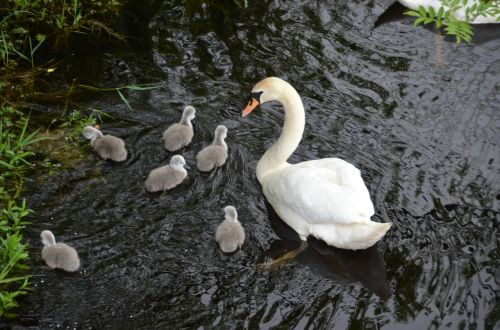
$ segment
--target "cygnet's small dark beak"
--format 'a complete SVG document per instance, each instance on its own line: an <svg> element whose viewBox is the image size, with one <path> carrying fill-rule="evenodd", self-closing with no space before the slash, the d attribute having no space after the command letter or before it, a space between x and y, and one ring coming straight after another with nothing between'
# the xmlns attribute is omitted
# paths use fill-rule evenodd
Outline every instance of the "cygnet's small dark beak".
<svg viewBox="0 0 500 330"><path fill-rule="evenodd" d="M184 164L184 166L186 169L190 169L190 167L186 164Z"/></svg>

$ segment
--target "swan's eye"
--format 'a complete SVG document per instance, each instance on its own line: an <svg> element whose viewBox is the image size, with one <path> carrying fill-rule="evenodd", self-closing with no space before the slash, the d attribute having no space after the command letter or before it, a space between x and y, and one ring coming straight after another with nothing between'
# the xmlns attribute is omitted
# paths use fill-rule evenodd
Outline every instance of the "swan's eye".
<svg viewBox="0 0 500 330"><path fill-rule="evenodd" d="M245 117L249 114L256 108L260 105L260 101L254 97L252 95L251 99L246 107L243 111L242 116Z"/></svg>
<svg viewBox="0 0 500 330"><path fill-rule="evenodd" d="M263 92L261 91L257 92L255 92L251 93L250 98L250 100L255 99L259 104L261 103L260 98Z"/></svg>
<svg viewBox="0 0 500 330"><path fill-rule="evenodd" d="M257 92L254 92L250 94L250 101L249 101L247 106L246 107L243 111L242 116L245 117L256 108L260 105L261 101L260 102L260 98L263 92L261 91Z"/></svg>

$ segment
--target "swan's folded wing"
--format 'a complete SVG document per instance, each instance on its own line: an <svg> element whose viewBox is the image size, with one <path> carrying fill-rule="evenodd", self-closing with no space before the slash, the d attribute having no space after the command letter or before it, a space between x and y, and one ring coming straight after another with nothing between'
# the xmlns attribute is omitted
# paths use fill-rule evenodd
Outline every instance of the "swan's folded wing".
<svg viewBox="0 0 500 330"><path fill-rule="evenodd" d="M327 159L314 161L306 162L291 166L275 174L271 174L264 186L266 196L274 207L276 202L281 207L289 208L312 224L325 223L339 223L343 224L362 223L367 223L375 212L367 189L358 170L351 164L344 162L340 164L336 162L334 167Z"/></svg>

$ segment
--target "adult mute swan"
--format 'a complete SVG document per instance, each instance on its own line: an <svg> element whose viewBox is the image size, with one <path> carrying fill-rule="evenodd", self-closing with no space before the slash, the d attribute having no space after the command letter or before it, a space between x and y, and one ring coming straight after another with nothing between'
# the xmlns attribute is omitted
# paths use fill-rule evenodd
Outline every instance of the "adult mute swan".
<svg viewBox="0 0 500 330"><path fill-rule="evenodd" d="M351 164L338 158L328 158L306 161L296 164L289 164L287 160L300 143L305 126L305 112L300 96L290 84L279 78L269 77L257 83L252 90L250 102L243 111L242 116L246 116L262 103L275 100L283 105L285 112L285 118L282 132L279 138L264 154L258 162L256 172L258 181L261 183L264 195L282 220L297 232L304 243L309 234L335 247L354 250L365 249L379 241L390 228L391 223L379 223L371 221L370 217L374 214L374 208L359 170Z"/></svg>

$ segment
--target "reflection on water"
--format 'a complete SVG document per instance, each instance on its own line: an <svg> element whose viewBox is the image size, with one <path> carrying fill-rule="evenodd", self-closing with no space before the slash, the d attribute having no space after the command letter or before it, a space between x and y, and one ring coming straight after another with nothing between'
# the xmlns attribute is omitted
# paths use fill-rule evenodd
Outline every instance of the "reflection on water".
<svg viewBox="0 0 500 330"><path fill-rule="evenodd" d="M313 274L319 275L332 280L336 283L343 284L353 282L360 282L364 286L382 298L387 299L391 294L386 277L386 267L385 262L379 252L377 245L365 250L351 251L353 250L345 250L329 246L324 242L313 237L308 237L308 247L297 256L294 260L310 269ZM277 240L272 242L269 249L265 251L264 255L274 259L300 246L300 239L297 233L283 221L278 216L270 204L266 200L266 207L269 214L270 225L281 240Z"/></svg>
<svg viewBox="0 0 500 330"><path fill-rule="evenodd" d="M159 83L165 88L146 92L126 91L132 112L114 95L88 99L81 105L105 111L116 119L103 122L102 131L124 138L131 158L119 165L100 161L91 153L74 167L45 179L35 177L29 183L28 204L35 210L26 237L31 246L34 292L23 299L19 319L9 322L13 326L100 328L349 328L468 328L491 329L499 326L498 294L500 283L498 174L500 170L498 136L500 39L469 45L444 41L437 50L434 32L413 26L410 19L392 21L373 28L378 16L390 5L389 1L292 1L270 0L242 9L236 6L223 10L210 2L190 1L190 9L181 1L153 1L129 12L125 34L134 36L134 46L90 58L72 56L67 76L83 77L91 84L115 86L134 83ZM261 189L255 178L256 161L278 136L283 121L280 105L268 105L249 120L239 116L253 83L271 74L289 80L302 96L307 115L304 138L290 162L338 156L360 168L376 208L375 221L394 223L391 229L377 247L357 254L328 248L311 239L308 252L273 272L257 270L255 266L273 246L289 250L288 240L269 219ZM187 163L194 166L196 153L211 141L214 128L221 123L228 127L229 162L211 178L191 170L187 182L167 194L147 194L143 183L150 170L168 162L171 155L164 150L160 133L178 118L187 103L198 108L193 144L183 152ZM48 271L40 259L39 232L50 228L56 236L79 250L83 271L73 275ZM242 252L228 257L220 254L212 236L227 204L235 205L248 236ZM46 112L41 108L33 110L33 117ZM436 62L438 51L446 66ZM364 274L361 261L367 262Z"/></svg>

